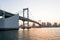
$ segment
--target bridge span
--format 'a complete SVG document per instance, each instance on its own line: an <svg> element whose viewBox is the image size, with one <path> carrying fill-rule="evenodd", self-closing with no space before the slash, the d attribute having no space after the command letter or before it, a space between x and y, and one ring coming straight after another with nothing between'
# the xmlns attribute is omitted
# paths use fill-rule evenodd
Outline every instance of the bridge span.
<svg viewBox="0 0 60 40"><path fill-rule="evenodd" d="M19 16L19 20L26 21L30 20L28 21L36 23L40 25L40 23L34 20L23 17Z"/></svg>

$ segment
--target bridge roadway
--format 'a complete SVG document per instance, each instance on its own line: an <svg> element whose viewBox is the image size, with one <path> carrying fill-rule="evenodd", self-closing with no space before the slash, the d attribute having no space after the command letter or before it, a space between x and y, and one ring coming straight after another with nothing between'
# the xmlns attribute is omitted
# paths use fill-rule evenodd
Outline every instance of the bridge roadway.
<svg viewBox="0 0 60 40"><path fill-rule="evenodd" d="M36 23L40 25L41 24L36 21L23 17L19 16L19 20L26 21L30 20L28 21Z"/></svg>

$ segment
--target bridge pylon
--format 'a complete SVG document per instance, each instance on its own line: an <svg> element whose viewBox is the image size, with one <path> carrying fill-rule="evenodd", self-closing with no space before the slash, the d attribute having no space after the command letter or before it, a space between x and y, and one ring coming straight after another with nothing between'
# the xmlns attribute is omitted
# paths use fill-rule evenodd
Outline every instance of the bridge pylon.
<svg viewBox="0 0 60 40"><path fill-rule="evenodd" d="M25 17L28 19L27 23L27 27L25 27L25 22L24 24L25 21L23 19L23 25L22 29L26 29L24 28L30 29L29 24L29 9L28 8L24 8L23 11L23 17L27 16ZM25 11L27 11L27 15L25 15Z"/></svg>

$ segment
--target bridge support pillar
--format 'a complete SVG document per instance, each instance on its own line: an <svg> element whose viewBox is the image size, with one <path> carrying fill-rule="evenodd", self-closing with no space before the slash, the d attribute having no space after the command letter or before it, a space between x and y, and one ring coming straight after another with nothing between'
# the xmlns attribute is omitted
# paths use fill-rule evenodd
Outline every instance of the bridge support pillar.
<svg viewBox="0 0 60 40"><path fill-rule="evenodd" d="M33 27L35 27L35 23L33 21Z"/></svg>

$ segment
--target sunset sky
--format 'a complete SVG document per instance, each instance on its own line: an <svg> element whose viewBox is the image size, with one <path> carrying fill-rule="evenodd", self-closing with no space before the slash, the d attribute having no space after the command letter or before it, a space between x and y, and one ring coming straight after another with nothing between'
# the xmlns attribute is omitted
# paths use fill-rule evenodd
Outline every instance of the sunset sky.
<svg viewBox="0 0 60 40"><path fill-rule="evenodd" d="M51 22L60 22L60 0L0 0L0 9L10 12L15 13L20 11L21 14L21 10L24 8L29 8L29 9L30 13L29 11L30 15L30 18L34 20L41 20L43 22L48 22L46 21Z"/></svg>

